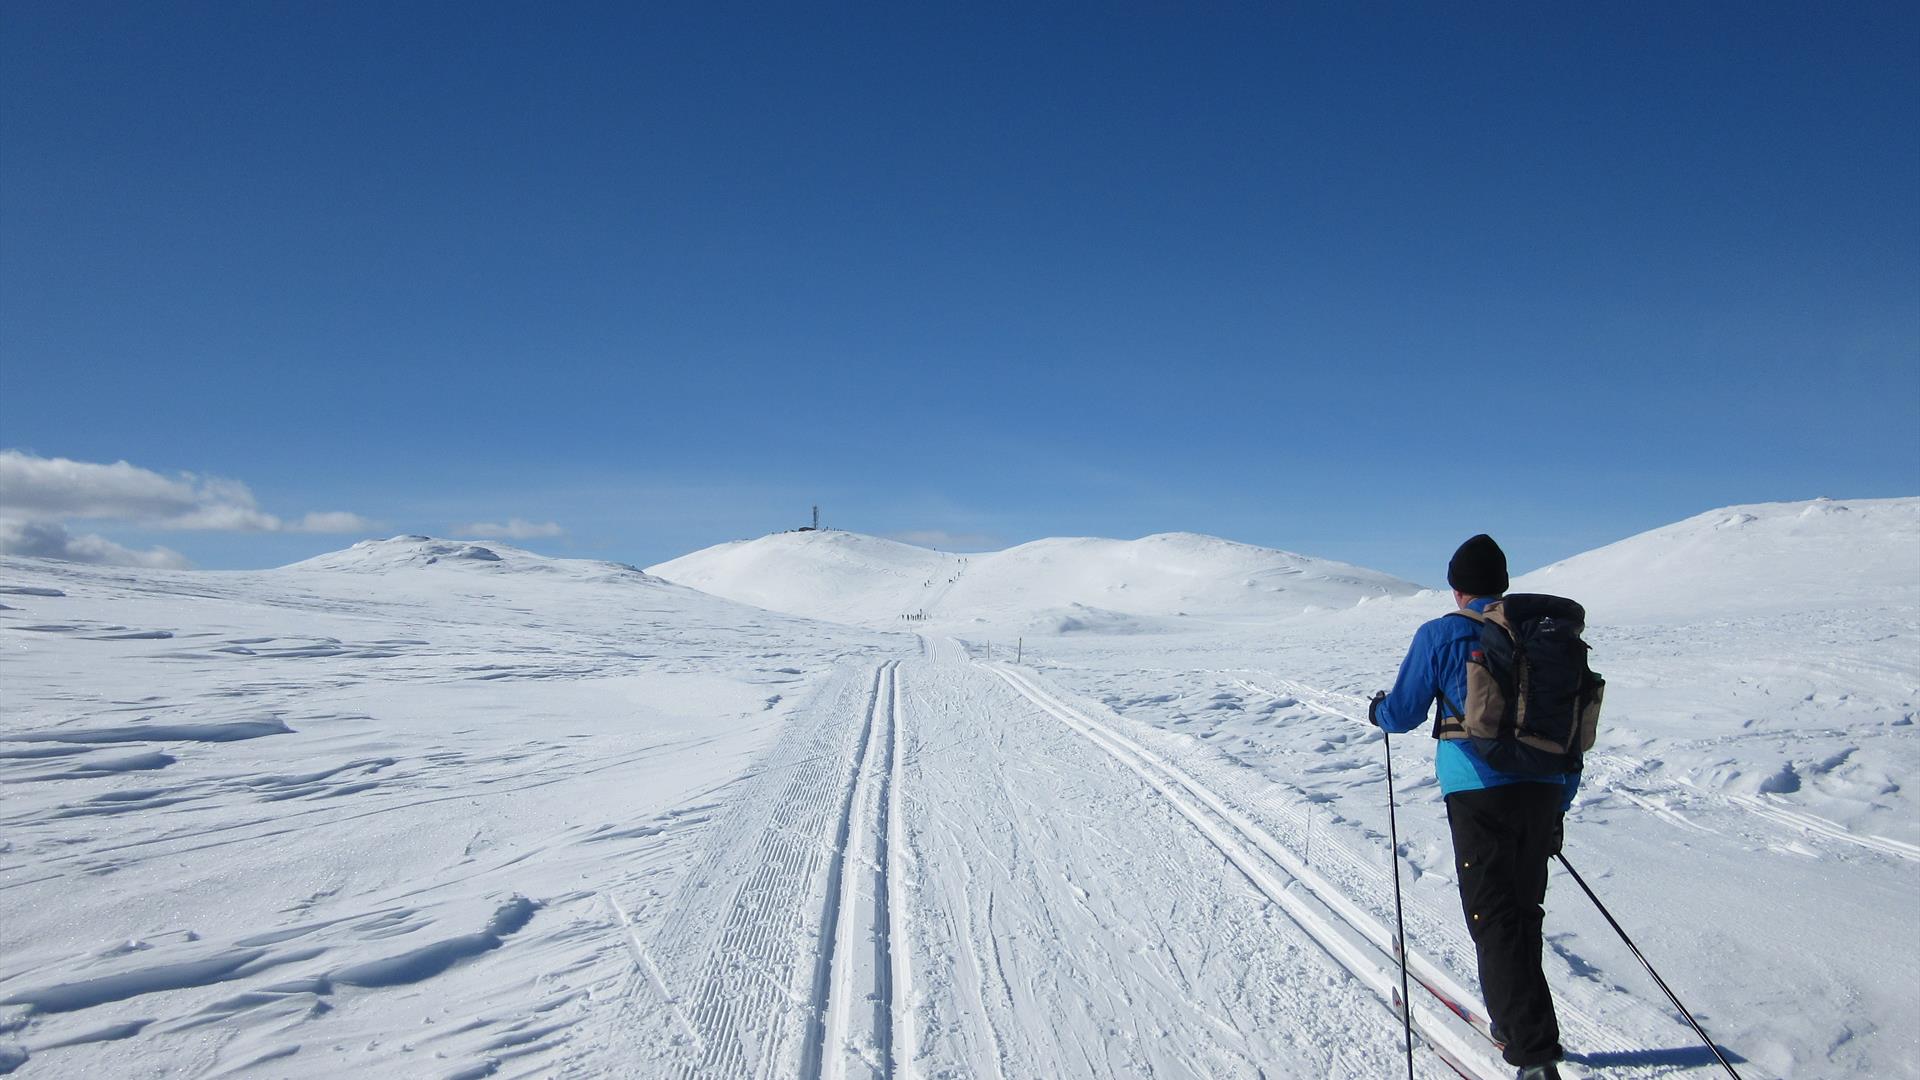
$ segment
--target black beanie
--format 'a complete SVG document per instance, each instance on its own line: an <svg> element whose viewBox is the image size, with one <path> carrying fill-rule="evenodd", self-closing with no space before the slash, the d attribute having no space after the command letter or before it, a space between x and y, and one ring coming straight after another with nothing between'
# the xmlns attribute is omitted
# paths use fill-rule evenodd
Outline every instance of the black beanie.
<svg viewBox="0 0 1920 1080"><path fill-rule="evenodd" d="M1452 588L1468 596L1483 597L1496 597L1505 594L1509 584L1507 561L1504 552L1489 535L1479 534L1466 541L1457 549L1449 563L1447 581Z"/></svg>

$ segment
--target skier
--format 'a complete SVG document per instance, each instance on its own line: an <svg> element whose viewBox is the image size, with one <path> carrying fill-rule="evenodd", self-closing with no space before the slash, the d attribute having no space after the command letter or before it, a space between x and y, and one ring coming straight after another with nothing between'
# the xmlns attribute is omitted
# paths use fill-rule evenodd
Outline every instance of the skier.
<svg viewBox="0 0 1920 1080"><path fill-rule="evenodd" d="M1495 1039L1520 1080L1560 1080L1556 1064L1563 1056L1554 1007L1541 965L1543 908L1549 859L1561 848L1564 814L1579 784L1579 772L1519 775L1489 766L1470 739L1449 738L1436 743L1436 772L1444 795L1456 859L1459 889ZM1387 733L1405 733L1426 722L1429 705L1440 703L1441 720L1454 727L1460 704L1468 700L1468 663L1480 647L1481 624L1472 617L1442 616L1419 627L1391 691L1374 694L1368 718ZM1457 606L1478 613L1504 596L1509 584L1506 555L1492 538L1482 533L1461 544L1450 561L1447 575Z"/></svg>

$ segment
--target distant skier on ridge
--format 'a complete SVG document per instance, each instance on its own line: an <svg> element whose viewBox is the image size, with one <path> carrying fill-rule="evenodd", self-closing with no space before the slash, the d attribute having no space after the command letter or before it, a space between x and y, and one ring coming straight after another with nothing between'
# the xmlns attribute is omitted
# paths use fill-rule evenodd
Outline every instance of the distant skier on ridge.
<svg viewBox="0 0 1920 1080"><path fill-rule="evenodd" d="M1591 744L1603 683L1586 666L1580 605L1553 596L1505 595L1509 584L1506 555L1493 539L1482 533L1461 544L1448 565L1448 579L1458 609L1419 627L1392 690L1373 695L1368 719L1388 733L1405 733L1427 721L1429 705L1437 705L1435 762L1452 835L1460 895L1496 1040L1522 1080L1560 1080L1556 1064L1563 1056L1554 1004L1540 963L1548 860L1561 848L1564 814L1580 784L1580 753Z"/></svg>

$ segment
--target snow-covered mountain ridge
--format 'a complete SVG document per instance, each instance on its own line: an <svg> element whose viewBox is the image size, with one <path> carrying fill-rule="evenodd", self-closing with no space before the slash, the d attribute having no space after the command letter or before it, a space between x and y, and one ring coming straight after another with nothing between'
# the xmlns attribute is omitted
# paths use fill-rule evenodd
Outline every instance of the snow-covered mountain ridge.
<svg viewBox="0 0 1920 1080"><path fill-rule="evenodd" d="M782 612L856 624L895 625L908 614L949 626L985 623L1057 632L1092 628L1124 633L1183 617L1234 619L1295 615L1312 608L1349 607L1364 598L1411 595L1420 587L1383 573L1351 564L1190 533L1157 534L1130 541L1095 538L1048 538L991 553L952 554L844 531L782 533L719 545L648 568L648 573L737 601Z"/></svg>
<svg viewBox="0 0 1920 1080"><path fill-rule="evenodd" d="M986 554L952 554L846 531L801 531L721 544L649 567L647 573L755 607L838 622L882 626L912 614L957 631L978 623L1048 633L1087 631L1126 633L1163 627L1182 617L1223 620L1293 616L1312 609L1347 609L1368 598L1444 608L1447 597L1384 573L1345 563L1189 533L1165 533L1128 541L1094 538L1049 538ZM1735 613L1920 604L1920 497L1743 504L1717 508L1515 577L1513 590L1549 592L1579 598L1599 621L1687 621L1708 612ZM1435 552L1436 576L1448 553Z"/></svg>

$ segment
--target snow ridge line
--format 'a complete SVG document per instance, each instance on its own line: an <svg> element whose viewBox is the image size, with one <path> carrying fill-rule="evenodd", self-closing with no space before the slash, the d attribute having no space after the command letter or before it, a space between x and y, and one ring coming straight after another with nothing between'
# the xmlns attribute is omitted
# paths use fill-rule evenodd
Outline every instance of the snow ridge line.
<svg viewBox="0 0 1920 1080"><path fill-rule="evenodd" d="M1390 945L1384 949L1365 933L1366 915L1355 924L1315 891L1312 880L1286 871L1292 853L1284 861L1274 853L1285 851L1259 828L1225 806L1202 785L1145 748L1046 694L1017 673L995 664L989 668L1023 696L1134 771L1202 832L1213 845L1338 963L1372 991L1398 1016L1398 964ZM1484 1009L1464 991L1450 997L1436 987L1458 984L1410 953L1409 970L1425 966L1441 978L1420 981L1436 1004L1412 1003L1414 1029L1447 1065L1468 1080L1505 1080L1508 1068L1491 1055L1494 1047L1483 1028ZM1211 806L1211 815L1175 789L1176 785ZM1268 860L1259 859L1234 833L1262 849ZM1348 910L1361 914L1345 898L1329 888ZM1281 869L1290 880L1278 878L1272 870Z"/></svg>
<svg viewBox="0 0 1920 1080"><path fill-rule="evenodd" d="M822 923L823 937L812 1005L820 1021L810 1027L810 1038L802 1064L802 1075L827 1080L847 1080L849 1056L874 1066L874 1075L891 1077L892 1037L895 1021L893 977L891 856L874 851L876 840L891 842L888 808L893 805L891 759L883 769L880 758L893 754L898 724L897 660L879 666L859 752L843 809ZM853 1014L863 996L854 983L864 971L874 980L875 990L871 1032L877 1061L867 1061L853 1041L861 1022ZM862 940L870 943L874 953L864 964L860 956ZM861 902L870 896L871 909Z"/></svg>

